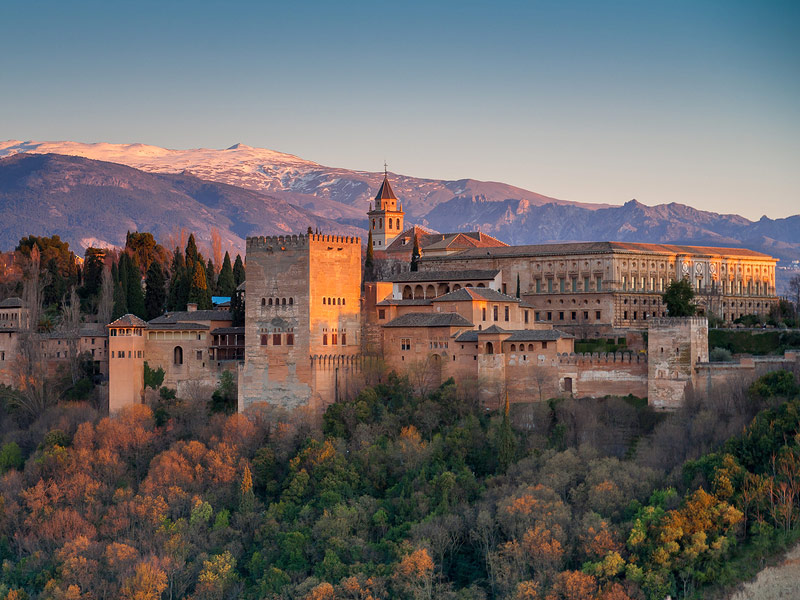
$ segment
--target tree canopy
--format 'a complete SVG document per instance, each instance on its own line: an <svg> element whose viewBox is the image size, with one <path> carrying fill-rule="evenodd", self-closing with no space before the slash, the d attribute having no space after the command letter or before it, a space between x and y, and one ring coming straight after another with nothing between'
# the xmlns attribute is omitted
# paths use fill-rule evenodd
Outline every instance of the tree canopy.
<svg viewBox="0 0 800 600"><path fill-rule="evenodd" d="M662 296L662 300L667 308L668 316L673 317L681 317L692 316L696 313L696 308L693 301L695 295L690 283L687 279L679 279L671 282Z"/></svg>

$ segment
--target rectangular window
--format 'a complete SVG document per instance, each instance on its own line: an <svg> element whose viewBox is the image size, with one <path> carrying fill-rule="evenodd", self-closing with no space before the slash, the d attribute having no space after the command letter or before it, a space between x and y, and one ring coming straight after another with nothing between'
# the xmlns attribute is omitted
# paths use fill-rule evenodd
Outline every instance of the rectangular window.
<svg viewBox="0 0 800 600"><path fill-rule="evenodd" d="M506 283L503 283L502 286L502 293L505 294L507 293L507 290Z"/></svg>
<svg viewBox="0 0 800 600"><path fill-rule="evenodd" d="M575 311L571 311L571 320L574 321L576 320L577 316L577 312Z"/></svg>
<svg viewBox="0 0 800 600"><path fill-rule="evenodd" d="M552 293L553 291L553 281L552 279L548 279L548 293Z"/></svg>
<svg viewBox="0 0 800 600"><path fill-rule="evenodd" d="M482 320L485 321L486 321L486 309L484 306L482 309Z"/></svg>
<svg viewBox="0 0 800 600"><path fill-rule="evenodd" d="M379 319L385 319L385 309L379 309L378 313Z"/></svg>
<svg viewBox="0 0 800 600"><path fill-rule="evenodd" d="M111 351L111 358L115 358L115 351Z"/></svg>
<svg viewBox="0 0 800 600"><path fill-rule="evenodd" d="M596 279L596 289L598 292L602 291L602 279L599 275Z"/></svg>
<svg viewBox="0 0 800 600"><path fill-rule="evenodd" d="M601 318L601 311L597 310L595 314L596 314L596 320L600 320Z"/></svg>
<svg viewBox="0 0 800 600"><path fill-rule="evenodd" d="M566 292L565 291L565 280L564 278L560 278L559 281L559 291L562 293Z"/></svg>
<svg viewBox="0 0 800 600"><path fill-rule="evenodd" d="M628 313L629 312L625 311L623 313L623 319L626 320L628 319Z"/></svg>
<svg viewBox="0 0 800 600"><path fill-rule="evenodd" d="M493 309L493 320L496 321L498 320L498 306L494 306Z"/></svg>
<svg viewBox="0 0 800 600"><path fill-rule="evenodd" d="M637 320L637 311L634 311L633 314L633 320Z"/></svg>
<svg viewBox="0 0 800 600"><path fill-rule="evenodd" d="M565 312L561 311L559 313L559 320L563 321L564 319L564 313Z"/></svg>
<svg viewBox="0 0 800 600"><path fill-rule="evenodd" d="M547 349L547 345L548 343L547 341L543 341L542 344L542 349Z"/></svg>
<svg viewBox="0 0 800 600"><path fill-rule="evenodd" d="M541 293L541 281L540 279L536 279L536 293Z"/></svg>
<svg viewBox="0 0 800 600"><path fill-rule="evenodd" d="M196 353L196 359L198 360L202 360L202 350L197 350Z"/></svg>
<svg viewBox="0 0 800 600"><path fill-rule="evenodd" d="M260 337L260 342L262 346L267 346L268 342L268 337L266 334L262 334Z"/></svg>
<svg viewBox="0 0 800 600"><path fill-rule="evenodd" d="M524 323L527 324L529 323L529 312L530 311L526 310L524 312Z"/></svg>
<svg viewBox="0 0 800 600"><path fill-rule="evenodd" d="M294 344L294 338L293 333L288 333L286 337L286 345L289 346L293 346Z"/></svg>
<svg viewBox="0 0 800 600"><path fill-rule="evenodd" d="M338 334L334 333L332 335L332 345L337 345L337 342Z"/></svg>
<svg viewBox="0 0 800 600"><path fill-rule="evenodd" d="M341 338L341 345L346 345L346 333L342 333Z"/></svg>
<svg viewBox="0 0 800 600"><path fill-rule="evenodd" d="M622 282L621 280L622 290L624 291L626 290L626 286L627 284L626 280L626 276L622 276Z"/></svg>
<svg viewBox="0 0 800 600"><path fill-rule="evenodd" d="M280 346L281 344L281 334L279 333L274 333L272 336L272 345L275 346Z"/></svg>
<svg viewBox="0 0 800 600"><path fill-rule="evenodd" d="M588 320L589 318L589 311L584 311L583 314L583 318L584 320Z"/></svg>
<svg viewBox="0 0 800 600"><path fill-rule="evenodd" d="M508 306L507 306L505 307L504 308L504 319L506 322L509 321L510 311Z"/></svg>
<svg viewBox="0 0 800 600"><path fill-rule="evenodd" d="M573 277L572 280L572 286L571 291L574 292L578 291L578 281L577 277Z"/></svg>
<svg viewBox="0 0 800 600"><path fill-rule="evenodd" d="M410 342L410 338L401 338L401 350L410 350L411 345Z"/></svg>
<svg viewBox="0 0 800 600"><path fill-rule="evenodd" d="M583 282L584 287L583 291L587 293L590 289L590 278L588 277L584 277L584 284Z"/></svg>
<svg viewBox="0 0 800 600"><path fill-rule="evenodd" d="M548 311L547 314L547 321L552 321L552 312Z"/></svg>

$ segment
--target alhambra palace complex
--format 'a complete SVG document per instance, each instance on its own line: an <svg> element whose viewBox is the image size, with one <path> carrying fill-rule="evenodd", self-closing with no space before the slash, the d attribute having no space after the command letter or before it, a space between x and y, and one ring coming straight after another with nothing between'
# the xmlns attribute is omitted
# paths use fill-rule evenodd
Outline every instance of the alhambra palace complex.
<svg viewBox="0 0 800 600"><path fill-rule="evenodd" d="M359 390L365 370L380 363L431 387L450 377L477 393L487 407L497 407L507 396L511 402L539 401L558 396L596 397L631 394L646 398L653 407L667 409L681 405L689 389L707 391L734 379L741 382L800 361L800 353L787 352L784 357L744 358L735 363L708 363L708 321L703 315L713 313L727 323L745 314L766 315L775 302L775 258L745 249L609 242L511 246L480 232L441 234L418 227L404 229L404 213L386 176L368 213L374 258L372 269L364 270L361 238L316 233L246 239L245 327L233 327L227 310L195 310L169 313L148 322L127 314L103 329L88 328L80 332L79 350L90 352L109 377L109 411L144 401L144 364L165 370L164 384L186 394L192 386L216 387L221 371L230 370L238 377L239 411L261 401L291 408L306 406L318 410ZM660 297L672 279L687 278L695 291L699 317L668 318ZM0 366L14 355L14 333L26 311L17 298L0 302ZM575 354L575 339L626 338L625 353ZM67 356L67 347L57 339L48 342L48 356ZM417 271L409 270L415 236L421 253ZM0 368L0 382L8 382L8 368Z"/></svg>

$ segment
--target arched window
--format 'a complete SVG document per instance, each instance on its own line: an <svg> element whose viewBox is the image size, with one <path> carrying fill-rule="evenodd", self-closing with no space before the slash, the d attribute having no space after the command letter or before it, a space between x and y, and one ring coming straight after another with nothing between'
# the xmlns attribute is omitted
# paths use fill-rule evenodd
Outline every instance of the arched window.
<svg viewBox="0 0 800 600"><path fill-rule="evenodd" d="M328 338L327 334L323 334L323 345L327 345L328 343Z"/></svg>
<svg viewBox="0 0 800 600"><path fill-rule="evenodd" d="M293 297L290 297L289 300L289 305L293 305Z"/></svg>
<svg viewBox="0 0 800 600"><path fill-rule="evenodd" d="M494 354L493 342L487 342L486 345L486 354Z"/></svg>
<svg viewBox="0 0 800 600"><path fill-rule="evenodd" d="M405 285L403 289L403 291L402 295L403 299L411 299L413 298L413 294L412 289L410 285Z"/></svg>
<svg viewBox="0 0 800 600"><path fill-rule="evenodd" d="M173 353L173 359L175 365L183 365L183 350L181 346L175 346Z"/></svg>
<svg viewBox="0 0 800 600"><path fill-rule="evenodd" d="M534 349L534 345L532 344L528 344L528 351L533 351Z"/></svg>
<svg viewBox="0 0 800 600"><path fill-rule="evenodd" d="M379 220L379 227L382 228L383 228L383 220L381 217Z"/></svg>
<svg viewBox="0 0 800 600"><path fill-rule="evenodd" d="M286 298L282 298L281 301L281 305L286 305Z"/></svg>
<svg viewBox="0 0 800 600"><path fill-rule="evenodd" d="M273 305L273 300L271 297L268 301L268 305L271 306Z"/></svg>
<svg viewBox="0 0 800 600"><path fill-rule="evenodd" d="M515 352L516 350L516 346L515 344L511 344L510 346L510 350L511 352Z"/></svg>
<svg viewBox="0 0 800 600"><path fill-rule="evenodd" d="M392 219L390 218L388 219L387 220L387 226L390 231L392 228Z"/></svg>
<svg viewBox="0 0 800 600"><path fill-rule="evenodd" d="M374 218L372 221L372 225L373 231L376 227L376 222Z"/></svg>
<svg viewBox="0 0 800 600"><path fill-rule="evenodd" d="M400 218L396 219L396 229L400 229Z"/></svg>

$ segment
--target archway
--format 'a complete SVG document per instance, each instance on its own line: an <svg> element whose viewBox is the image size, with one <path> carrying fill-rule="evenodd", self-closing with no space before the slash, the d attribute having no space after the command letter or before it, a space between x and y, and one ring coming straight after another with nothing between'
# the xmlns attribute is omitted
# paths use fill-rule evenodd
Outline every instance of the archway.
<svg viewBox="0 0 800 600"><path fill-rule="evenodd" d="M183 350L181 346L175 346L173 353L173 359L175 365L183 365Z"/></svg>
<svg viewBox="0 0 800 600"><path fill-rule="evenodd" d="M485 347L486 349L486 354L494 354L494 350L493 343L491 342L487 342Z"/></svg>

